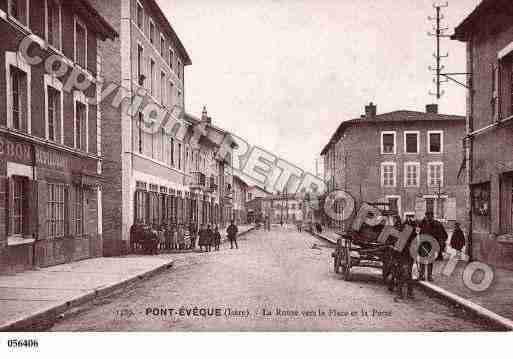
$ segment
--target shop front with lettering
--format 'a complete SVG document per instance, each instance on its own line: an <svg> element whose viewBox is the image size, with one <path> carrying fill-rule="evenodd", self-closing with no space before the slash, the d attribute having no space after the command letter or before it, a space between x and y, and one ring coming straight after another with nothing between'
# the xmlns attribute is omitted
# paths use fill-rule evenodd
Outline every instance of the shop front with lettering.
<svg viewBox="0 0 513 359"><path fill-rule="evenodd" d="M99 219L101 181L97 173L98 159L44 144L21 139L7 134L0 134L0 272L12 272L61 264L102 255L101 230Z"/></svg>

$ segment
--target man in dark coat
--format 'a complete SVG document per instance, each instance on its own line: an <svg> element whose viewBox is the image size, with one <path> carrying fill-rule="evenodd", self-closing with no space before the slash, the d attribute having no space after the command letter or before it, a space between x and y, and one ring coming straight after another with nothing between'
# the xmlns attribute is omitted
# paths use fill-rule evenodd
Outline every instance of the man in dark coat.
<svg viewBox="0 0 513 359"><path fill-rule="evenodd" d="M207 248L208 252L211 252L212 250L212 246L214 238L214 234L213 232L210 224L208 224L207 227L206 232L207 244Z"/></svg>
<svg viewBox="0 0 513 359"><path fill-rule="evenodd" d="M221 238L221 234L220 234L218 226L216 225L214 230L213 233L213 242L214 248L217 252L218 251L220 250Z"/></svg>
<svg viewBox="0 0 513 359"><path fill-rule="evenodd" d="M451 237L450 242L451 247L455 249L460 257L461 257L461 251L465 245L465 237L459 223L455 223L455 227Z"/></svg>
<svg viewBox="0 0 513 359"><path fill-rule="evenodd" d="M205 252L208 248L209 241L208 234L208 233L203 223L200 227L199 234L199 240L198 244L200 248L200 249L202 252L204 247L205 248Z"/></svg>
<svg viewBox="0 0 513 359"><path fill-rule="evenodd" d="M439 252L437 254L436 260L443 260L443 254L445 251L446 241L448 237L446 230L440 222L435 220L433 212L428 211L420 226L420 234L426 234L432 236L437 242L439 246ZM420 263L420 273L419 280L424 280L426 268L427 266L427 273L428 281L433 282L432 272L433 273L433 259L427 265ZM423 242L419 248L419 252L420 256L426 258L433 254L430 252L434 249L429 242Z"/></svg>
<svg viewBox="0 0 513 359"><path fill-rule="evenodd" d="M227 231L227 235L230 242L231 248L232 250L234 247L235 244L235 248L238 249L237 238L238 229L233 220L232 220L230 225L228 226Z"/></svg>

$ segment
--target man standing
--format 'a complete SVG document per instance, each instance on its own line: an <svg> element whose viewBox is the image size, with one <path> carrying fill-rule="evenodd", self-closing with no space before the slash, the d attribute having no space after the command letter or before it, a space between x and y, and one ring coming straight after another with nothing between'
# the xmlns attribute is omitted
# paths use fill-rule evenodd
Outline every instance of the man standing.
<svg viewBox="0 0 513 359"><path fill-rule="evenodd" d="M238 229L233 220L232 220L230 225L228 226L227 231L227 235L230 242L231 249L233 249L235 243L235 248L238 249L237 239L236 239L238 231Z"/></svg>
<svg viewBox="0 0 513 359"><path fill-rule="evenodd" d="M433 283L433 276L432 278L434 260L443 260L443 252L445 251L446 241L448 237L444 227L440 222L435 220L433 212L427 211L425 217L420 226L420 235L424 234L429 235L435 239L439 246L439 251L436 258L430 258L430 263L426 264L420 264L420 273L419 280L423 281L425 278L426 265L427 267L427 280ZM419 250L421 257L427 258L431 255L431 251L434 250L429 242L423 242L420 247Z"/></svg>

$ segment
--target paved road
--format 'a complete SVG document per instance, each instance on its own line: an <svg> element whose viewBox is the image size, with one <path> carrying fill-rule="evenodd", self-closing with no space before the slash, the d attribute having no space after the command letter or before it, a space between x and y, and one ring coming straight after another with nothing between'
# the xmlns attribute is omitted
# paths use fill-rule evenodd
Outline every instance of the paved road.
<svg viewBox="0 0 513 359"><path fill-rule="evenodd" d="M469 320L464 312L449 307L440 301L417 292L415 301L396 302L381 283L379 275L374 272L363 269L354 273L352 282L345 282L332 271L330 254L332 250L310 235L289 230L276 229L271 232L256 231L249 234L241 241L239 250L230 250L226 244L218 253L177 255L174 268L108 297L66 313L63 319L54 325L50 330L61 331L85 330L92 331L162 330L167 331L182 330L306 330L353 331L358 330L417 331L476 330L485 329L484 324ZM194 316L194 307L206 309L206 315ZM158 315L146 313L148 308L153 308ZM166 313L160 309L174 309L172 314ZM179 307L184 307L189 310L180 313ZM229 308L230 316L224 316Z"/></svg>

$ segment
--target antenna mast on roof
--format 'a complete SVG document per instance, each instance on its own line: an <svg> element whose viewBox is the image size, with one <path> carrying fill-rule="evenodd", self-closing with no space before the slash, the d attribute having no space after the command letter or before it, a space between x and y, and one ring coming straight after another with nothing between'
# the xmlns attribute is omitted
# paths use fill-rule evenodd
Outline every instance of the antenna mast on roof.
<svg viewBox="0 0 513 359"><path fill-rule="evenodd" d="M434 22L437 24L433 28L434 33L428 32L429 36L435 37L436 43L436 51L433 55L436 61L435 67L430 66L429 70L433 72L435 77L433 80L436 86L436 93L430 92L431 95L436 96L439 100L444 94L444 92L441 88L442 83L446 83L450 80L468 89L469 87L465 84L455 79L453 76L458 76L469 75L466 73L446 73L442 71L446 68L442 63L442 59L449 57L448 53L441 55L441 42L442 38L447 38L451 36L444 33L449 29L442 26L442 21L444 17L441 10L448 7L448 1L443 4L432 4L436 11L436 17L428 17L429 20Z"/></svg>

